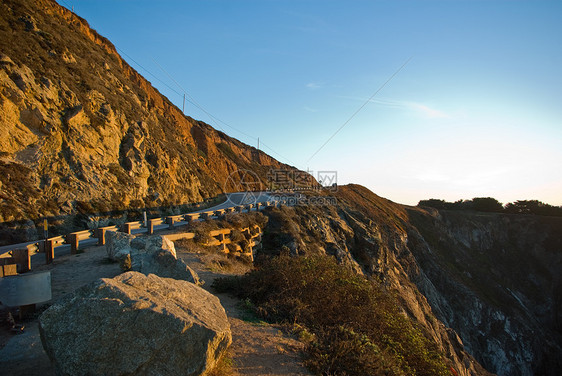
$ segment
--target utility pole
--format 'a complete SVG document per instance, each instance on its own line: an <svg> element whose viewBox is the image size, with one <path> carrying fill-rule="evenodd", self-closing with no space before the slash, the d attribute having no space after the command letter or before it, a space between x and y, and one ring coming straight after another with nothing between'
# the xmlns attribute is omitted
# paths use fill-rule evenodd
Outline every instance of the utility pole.
<svg viewBox="0 0 562 376"><path fill-rule="evenodd" d="M185 114L185 93L183 96L183 100L182 113Z"/></svg>
<svg viewBox="0 0 562 376"><path fill-rule="evenodd" d="M257 148L259 151L260 146L259 145L259 136L257 139Z"/></svg>

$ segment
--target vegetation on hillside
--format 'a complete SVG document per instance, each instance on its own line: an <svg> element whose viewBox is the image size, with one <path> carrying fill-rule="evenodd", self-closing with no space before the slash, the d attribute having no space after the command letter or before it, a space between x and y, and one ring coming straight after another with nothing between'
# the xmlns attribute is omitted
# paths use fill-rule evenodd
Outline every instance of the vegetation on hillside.
<svg viewBox="0 0 562 376"><path fill-rule="evenodd" d="M494 198L488 197L480 197L469 200L460 200L453 202L449 202L439 199L431 199L419 201L418 206L432 207L437 209L456 210L470 210L482 212L491 212L515 214L530 214L550 216L562 216L562 207L550 205L537 200L520 200L504 205Z"/></svg>
<svg viewBox="0 0 562 376"><path fill-rule="evenodd" d="M260 267L242 277L231 277L216 280L214 286L221 291L230 291L254 305L258 314L266 320L293 324L307 345L307 366L316 373L327 375L450 375L449 371L435 345L417 329L400 309L392 296L376 280L367 279L336 263L332 257L324 256L292 257L281 255L264 261Z"/></svg>

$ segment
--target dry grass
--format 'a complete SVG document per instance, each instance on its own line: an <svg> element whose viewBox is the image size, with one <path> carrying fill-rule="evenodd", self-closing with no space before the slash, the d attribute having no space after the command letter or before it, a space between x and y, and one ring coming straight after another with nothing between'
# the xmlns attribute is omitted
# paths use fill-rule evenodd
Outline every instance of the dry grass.
<svg viewBox="0 0 562 376"><path fill-rule="evenodd" d="M229 349L222 357L214 368L210 372L205 375L210 376L239 376L239 373L235 371L234 366L235 364Z"/></svg>

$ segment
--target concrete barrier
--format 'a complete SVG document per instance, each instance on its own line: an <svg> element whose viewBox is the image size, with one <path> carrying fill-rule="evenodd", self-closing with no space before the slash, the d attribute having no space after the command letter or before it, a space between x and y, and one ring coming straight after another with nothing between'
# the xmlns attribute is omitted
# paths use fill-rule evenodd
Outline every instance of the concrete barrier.
<svg viewBox="0 0 562 376"><path fill-rule="evenodd" d="M0 278L0 300L7 306L11 307L22 306L44 302L52 299L51 286L51 271L36 273L29 273Z"/></svg>

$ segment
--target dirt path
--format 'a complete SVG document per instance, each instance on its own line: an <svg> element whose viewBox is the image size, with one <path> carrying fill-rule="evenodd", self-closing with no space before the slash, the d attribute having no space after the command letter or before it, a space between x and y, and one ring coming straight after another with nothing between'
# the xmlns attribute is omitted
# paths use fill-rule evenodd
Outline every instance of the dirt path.
<svg viewBox="0 0 562 376"><path fill-rule="evenodd" d="M281 327L256 320L254 316L242 307L241 302L228 294L218 293L210 286L216 277L245 273L250 268L236 263L230 267L224 267L225 259L222 255L216 255L187 253L178 248L178 256L185 260L199 275L205 282L204 288L218 297L226 311L231 327L233 342L229 350L234 364L235 371L240 375L265 375L269 376L288 375L292 376L301 375L312 375L303 365L302 358L303 344L284 332Z"/></svg>
<svg viewBox="0 0 562 376"><path fill-rule="evenodd" d="M238 300L226 294L217 294L227 313L231 326L233 341L229 354L233 362L234 368L238 375L311 375L303 366L301 356L302 344L283 332L279 326L248 321L248 312L241 308ZM50 376L55 374L49 360L42 347L38 327L38 317L46 305L39 306L36 316L24 322L26 327L23 334L13 335L5 331L0 333L0 375L21 376ZM85 284L100 278L112 278L121 272L118 265L106 261L105 246L87 248L84 253L76 255L68 255L57 258L53 264L34 267L34 271L51 270L52 286L53 301ZM221 275L242 274L249 268L239 263L230 264L223 255L198 254L190 253L178 247L178 256L183 258L200 276L205 282L204 288L213 293L211 286L213 280ZM231 269L224 271L226 265Z"/></svg>

